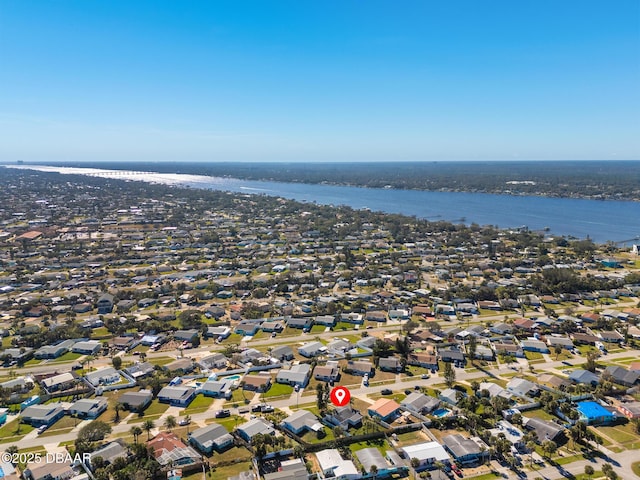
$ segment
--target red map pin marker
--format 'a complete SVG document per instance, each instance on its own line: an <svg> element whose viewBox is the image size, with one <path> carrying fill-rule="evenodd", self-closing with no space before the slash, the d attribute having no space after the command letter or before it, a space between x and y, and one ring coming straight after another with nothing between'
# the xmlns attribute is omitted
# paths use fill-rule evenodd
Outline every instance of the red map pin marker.
<svg viewBox="0 0 640 480"><path fill-rule="evenodd" d="M333 404L338 407L342 407L348 404L351 397L349 389L345 387L341 386L336 386L338 387L333 388L330 394L330 398Z"/></svg>

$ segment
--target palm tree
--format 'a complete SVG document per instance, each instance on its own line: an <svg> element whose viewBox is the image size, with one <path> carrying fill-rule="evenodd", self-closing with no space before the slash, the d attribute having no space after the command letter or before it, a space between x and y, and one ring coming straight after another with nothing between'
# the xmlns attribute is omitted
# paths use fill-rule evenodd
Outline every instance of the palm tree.
<svg viewBox="0 0 640 480"><path fill-rule="evenodd" d="M164 426L170 431L174 428L176 427L177 423L175 417L170 415L165 419Z"/></svg>
<svg viewBox="0 0 640 480"><path fill-rule="evenodd" d="M114 406L115 415L114 420L115 423L118 423L120 420L120 412L123 408L123 404L119 402L117 402Z"/></svg>
<svg viewBox="0 0 640 480"><path fill-rule="evenodd" d="M587 475L590 480L591 478L595 472L593 467L590 465L586 465L584 468L585 475Z"/></svg>
<svg viewBox="0 0 640 480"><path fill-rule="evenodd" d="M189 433L189 429L191 421L191 419L190 415L186 415L184 419L186 423L187 429L187 436Z"/></svg>
<svg viewBox="0 0 640 480"><path fill-rule="evenodd" d="M370 468L370 472L368 472L372 475L372 479L375 480L376 477L378 472L378 469L376 465L372 465Z"/></svg>
<svg viewBox="0 0 640 480"><path fill-rule="evenodd" d="M134 439L134 443L137 444L138 438L141 433L142 435L143 430L138 426L133 426L130 430L131 435L133 435Z"/></svg>
<svg viewBox="0 0 640 480"><path fill-rule="evenodd" d="M147 432L147 437L149 442L150 437L150 433L153 428L155 428L155 422L154 424L153 420L145 420L143 423L143 427L142 425L143 430Z"/></svg>

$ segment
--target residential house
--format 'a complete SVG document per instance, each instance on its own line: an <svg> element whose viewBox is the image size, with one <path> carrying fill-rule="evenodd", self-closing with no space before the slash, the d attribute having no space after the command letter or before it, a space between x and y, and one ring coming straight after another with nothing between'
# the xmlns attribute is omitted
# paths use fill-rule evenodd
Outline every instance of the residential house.
<svg viewBox="0 0 640 480"><path fill-rule="evenodd" d="M618 411L622 413L626 417L630 419L636 419L640 418L640 402L636 401L631 402L621 403L620 402L617 406Z"/></svg>
<svg viewBox="0 0 640 480"><path fill-rule="evenodd" d="M72 353L78 353L84 355L96 355L102 348L102 343L96 340L88 340L86 341L80 341L75 343L72 348Z"/></svg>
<svg viewBox="0 0 640 480"><path fill-rule="evenodd" d="M113 367L107 367L85 374L85 378L92 386L96 387L100 386L116 384L122 380L120 373Z"/></svg>
<svg viewBox="0 0 640 480"><path fill-rule="evenodd" d="M324 478L340 480L353 480L362 478L360 473L352 461L343 459L337 449L326 449L315 453L316 457L319 466Z"/></svg>
<svg viewBox="0 0 640 480"><path fill-rule="evenodd" d="M584 401L577 404L576 409L579 414L579 419L583 421L588 425L607 425L615 422L617 417L615 413L604 407L600 403L593 401Z"/></svg>
<svg viewBox="0 0 640 480"><path fill-rule="evenodd" d="M61 418L64 416L65 412L63 405L60 403L50 403L52 404L36 405L30 406L24 409L21 414L22 421L34 427L45 426L51 426Z"/></svg>
<svg viewBox="0 0 640 480"><path fill-rule="evenodd" d="M522 417L523 425L527 430L535 432L539 444L540 444L547 440L551 440L559 443L559 439L565 431L564 427L554 422L534 417Z"/></svg>
<svg viewBox="0 0 640 480"><path fill-rule="evenodd" d="M178 330L173 333L173 338L178 341L188 342L189 343L193 343L199 335L199 331L195 329L190 329L188 330Z"/></svg>
<svg viewBox="0 0 640 480"><path fill-rule="evenodd" d="M293 317L288 319L287 320L287 326L290 328L300 329L307 332L311 330L314 321L312 317L305 317L297 318Z"/></svg>
<svg viewBox="0 0 640 480"><path fill-rule="evenodd" d="M152 451L154 457L162 467L170 466L176 468L194 467L201 464L202 460L202 456L192 448L184 444L177 435L171 432L166 432L162 431L147 443L147 447Z"/></svg>
<svg viewBox="0 0 640 480"><path fill-rule="evenodd" d="M197 365L205 370L222 369L227 367L229 360L224 354L220 353L215 353L198 360Z"/></svg>
<svg viewBox="0 0 640 480"><path fill-rule="evenodd" d="M214 449L217 452L221 452L233 446L234 442L233 436L220 424L213 423L213 424L197 429L188 434L189 443L202 452L209 455L213 453Z"/></svg>
<svg viewBox="0 0 640 480"><path fill-rule="evenodd" d="M601 340L600 338L594 335L589 334L585 333L577 332L572 334L573 342L576 344L581 344L594 345Z"/></svg>
<svg viewBox="0 0 640 480"><path fill-rule="evenodd" d="M400 404L400 406L409 411L416 413L423 414L428 413L436 409L440 404L440 400L430 396L428 396L420 392L411 392Z"/></svg>
<svg viewBox="0 0 640 480"><path fill-rule="evenodd" d="M320 342L316 341L311 341L313 342L309 342L298 348L298 353L303 356L307 358L311 358L321 354L326 351L326 347Z"/></svg>
<svg viewBox="0 0 640 480"><path fill-rule="evenodd" d="M577 369L569 374L569 379L574 383L590 385L594 387L598 384L600 380L598 376L594 373L581 369Z"/></svg>
<svg viewBox="0 0 640 480"><path fill-rule="evenodd" d="M75 376L69 372L51 376L41 381L42 385L48 392L63 391L67 390L71 388L76 384L77 380Z"/></svg>
<svg viewBox="0 0 640 480"><path fill-rule="evenodd" d="M106 444L91 453L90 462L99 457L107 464L113 463L116 459L121 458L127 459L129 454L127 448L122 444L125 443L121 440L119 441L113 441Z"/></svg>
<svg viewBox="0 0 640 480"><path fill-rule="evenodd" d="M525 379L519 378L514 378L509 381L506 387L507 390L515 395L522 397L534 397L540 394L540 389L538 385Z"/></svg>
<svg viewBox="0 0 640 480"><path fill-rule="evenodd" d="M390 356L392 357L380 358L378 364L378 368L382 371L393 372L398 373L402 371L402 365L399 359L394 356Z"/></svg>
<svg viewBox="0 0 640 480"><path fill-rule="evenodd" d="M624 338L621 334L614 330L615 331L600 331L599 335L603 342L608 343L618 343L620 344L624 342Z"/></svg>
<svg viewBox="0 0 640 480"><path fill-rule="evenodd" d="M209 379L202 385L201 389L201 393L205 396L216 398L223 398L230 399L232 395L235 385L235 381L223 379L215 380Z"/></svg>
<svg viewBox="0 0 640 480"><path fill-rule="evenodd" d="M342 407L338 407L328 412L323 419L331 425L341 427L344 431L348 431L351 428L359 428L362 424L362 415L359 411L354 409L349 405Z"/></svg>
<svg viewBox="0 0 640 480"><path fill-rule="evenodd" d="M513 425L509 422L505 420L501 420L496 423L496 427L489 430L491 436L496 437L500 434L504 435L507 440L517 449L520 450L525 447L524 435L522 431Z"/></svg>
<svg viewBox="0 0 640 480"><path fill-rule="evenodd" d="M465 437L460 434L452 434L442 437L442 443L445 448L452 456L457 463L468 466L484 463L488 455L488 446L478 437L473 437L469 438Z"/></svg>
<svg viewBox="0 0 640 480"><path fill-rule="evenodd" d="M276 376L276 382L278 383L290 385L296 385L303 389L307 385L311 372L311 366L308 364L300 364L292 366L289 370L281 369Z"/></svg>
<svg viewBox="0 0 640 480"><path fill-rule="evenodd" d="M464 393L457 390L451 388L447 388L440 393L438 397L440 400L454 406L459 402L459 396L464 396Z"/></svg>
<svg viewBox="0 0 640 480"><path fill-rule="evenodd" d="M443 362L447 362L454 363L458 365L464 365L466 361L465 358L464 353L457 349L443 349L439 350L439 354L440 358Z"/></svg>
<svg viewBox="0 0 640 480"><path fill-rule="evenodd" d="M140 378L144 378L152 375L155 370L154 365L148 362L139 362L124 369L123 372L129 376L136 380Z"/></svg>
<svg viewBox="0 0 640 480"><path fill-rule="evenodd" d="M190 358L179 358L162 367L166 371L176 374L184 375L190 373L195 369L196 365L194 361Z"/></svg>
<svg viewBox="0 0 640 480"><path fill-rule="evenodd" d="M620 385L629 386L629 387L635 385L640 377L640 372L633 370L627 370L626 368L619 366L607 366L602 374L604 377L609 376L613 382Z"/></svg>
<svg viewBox="0 0 640 480"><path fill-rule="evenodd" d="M243 320L237 324L234 330L234 333L239 334L245 336L254 336L258 331L263 320Z"/></svg>
<svg viewBox="0 0 640 480"><path fill-rule="evenodd" d="M157 396L158 400L163 403L168 403L173 406L184 407L188 406L195 397L196 395L196 391L193 387L179 386L166 386L160 390Z"/></svg>
<svg viewBox="0 0 640 480"><path fill-rule="evenodd" d="M97 301L97 312L99 315L103 315L112 313L114 306L114 296L108 293L105 293L99 297Z"/></svg>
<svg viewBox="0 0 640 480"><path fill-rule="evenodd" d="M134 412L142 412L151 404L153 397L153 393L149 390L143 390L145 389L135 392L127 392L123 394L119 397L118 402L122 404L125 409Z"/></svg>
<svg viewBox="0 0 640 480"><path fill-rule="evenodd" d="M310 476L302 459L298 458L296 458L289 460L281 461L277 472L266 473L264 476L264 480L307 480ZM247 480L245 479L236 479L236 477L230 478L230 480Z"/></svg>
<svg viewBox="0 0 640 480"><path fill-rule="evenodd" d="M53 359L58 358L68 352L73 346L76 342L73 340L66 340L53 345L46 345L42 347L35 351L34 356L37 359Z"/></svg>
<svg viewBox="0 0 640 480"><path fill-rule="evenodd" d="M294 353L292 348L288 345L279 346L274 348L271 352L271 356L276 359L280 361L288 361L294 359Z"/></svg>
<svg viewBox="0 0 640 480"><path fill-rule="evenodd" d="M237 431L241 438L248 442L252 441L253 437L258 434L269 435L275 435L275 430L270 422L260 417L257 417L237 427Z"/></svg>
<svg viewBox="0 0 640 480"><path fill-rule="evenodd" d="M374 369L373 365L370 361L362 360L349 360L345 368L345 372L349 371L348 372L352 375L363 376L372 374Z"/></svg>
<svg viewBox="0 0 640 480"><path fill-rule="evenodd" d="M374 418L378 418L385 422L391 422L397 416L400 406L395 400L384 398L380 398L373 404L368 407L367 411L370 417Z"/></svg>
<svg viewBox="0 0 640 480"><path fill-rule="evenodd" d="M440 462L448 466L451 462L450 458L443 446L439 442L432 441L406 446L401 448L405 458L410 459L416 458L419 462L416 470L421 471L433 467L436 462Z"/></svg>
<svg viewBox="0 0 640 480"><path fill-rule="evenodd" d="M520 345L516 345L512 343L496 343L492 345L497 355L503 354L506 355L511 355L518 358L525 358L524 351Z"/></svg>
<svg viewBox="0 0 640 480"><path fill-rule="evenodd" d="M431 354L424 352L410 353L407 359L407 364L415 366L419 366L425 368L438 370L438 360L436 355Z"/></svg>
<svg viewBox="0 0 640 480"><path fill-rule="evenodd" d="M268 391L271 386L271 375L246 375L242 381L242 385L243 389L251 391L262 392Z"/></svg>
<svg viewBox="0 0 640 480"><path fill-rule="evenodd" d="M219 340L223 340L229 337L231 333L231 328L227 326L209 326L204 334L204 338L215 338Z"/></svg>
<svg viewBox="0 0 640 480"><path fill-rule="evenodd" d="M522 349L525 351L529 351L543 353L549 353L550 351L547 345L543 342L534 338L530 338L521 342Z"/></svg>
<svg viewBox="0 0 640 480"><path fill-rule="evenodd" d="M69 409L70 414L83 419L95 419L108 408L108 403L105 398L97 397L99 398L87 399L81 399L73 403Z"/></svg>
<svg viewBox="0 0 640 480"><path fill-rule="evenodd" d="M323 430L323 426L316 417L309 411L301 409L294 412L282 421L282 427L297 435L302 435L308 431L318 432Z"/></svg>
<svg viewBox="0 0 640 480"><path fill-rule="evenodd" d="M568 350L572 350L574 347L574 345L570 338L565 337L547 336L547 344L552 348L559 346L564 349Z"/></svg>
<svg viewBox="0 0 640 480"><path fill-rule="evenodd" d="M340 377L340 370L337 362L329 361L326 365L322 366L319 365L315 367L314 374L314 378L319 381L323 381L329 383L337 381Z"/></svg>
<svg viewBox="0 0 640 480"><path fill-rule="evenodd" d="M336 325L336 320L335 316L331 315L319 315L315 317L314 324L319 325L323 325L328 327L332 327Z"/></svg>

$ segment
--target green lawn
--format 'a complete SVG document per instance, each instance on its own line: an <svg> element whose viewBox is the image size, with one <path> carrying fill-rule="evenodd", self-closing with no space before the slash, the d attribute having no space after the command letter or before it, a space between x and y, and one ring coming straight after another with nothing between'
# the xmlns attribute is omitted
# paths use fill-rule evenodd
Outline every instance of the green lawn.
<svg viewBox="0 0 640 480"><path fill-rule="evenodd" d="M34 427L26 424L19 425L18 419L17 419L0 427L0 443L13 442L18 441L28 433L34 430ZM19 426L19 432L17 431Z"/></svg>
<svg viewBox="0 0 640 480"><path fill-rule="evenodd" d="M277 383L273 383L271 387L268 391L264 393L264 398L270 398L284 396L289 396L293 393L294 389L292 386L284 384Z"/></svg>
<svg viewBox="0 0 640 480"><path fill-rule="evenodd" d="M147 409L144 411L144 415L142 417L136 416L127 423L141 423L147 420L154 420L160 417L169 407L169 405L161 403L156 399L154 399Z"/></svg>
<svg viewBox="0 0 640 480"><path fill-rule="evenodd" d="M247 461L223 467L216 467L211 477L207 478L216 478L223 479L239 475L241 473L252 469L252 465L251 461ZM189 477L184 477L185 479L196 480L202 478L202 473L198 471L197 475L195 474Z"/></svg>
<svg viewBox="0 0 640 480"><path fill-rule="evenodd" d="M247 421L243 416L233 415L232 416L225 418L220 419L212 418L206 420L205 423L209 424L214 423L224 426L226 430L230 432L234 430L236 427L241 425Z"/></svg>
<svg viewBox="0 0 640 480"><path fill-rule="evenodd" d="M200 413L205 411L211 406L214 401L214 398L202 395L198 395L184 411L184 415L191 414Z"/></svg>
<svg viewBox="0 0 640 480"><path fill-rule="evenodd" d="M74 418L69 416L65 416L59 420L53 425L50 427L43 433L39 436L42 437L53 436L68 433L76 427L80 420Z"/></svg>
<svg viewBox="0 0 640 480"><path fill-rule="evenodd" d="M79 353L68 352L61 356L56 359L51 360L49 363L58 363L71 362L76 360L83 356L83 355Z"/></svg>
<svg viewBox="0 0 640 480"><path fill-rule="evenodd" d="M254 392L246 391L240 388L237 389L233 390L231 399L225 403L225 407L233 405L241 406L250 402L254 396Z"/></svg>
<svg viewBox="0 0 640 480"><path fill-rule="evenodd" d="M640 479L640 462L636 462L632 464L631 467L635 475L636 474Z"/></svg>
<svg viewBox="0 0 640 480"><path fill-rule="evenodd" d="M151 358L147 360L150 363L154 365L160 366L164 366L174 361L176 359L169 357L154 357L156 358Z"/></svg>
<svg viewBox="0 0 640 480"><path fill-rule="evenodd" d="M314 325L311 330L311 333L321 333L325 331L328 327L324 325Z"/></svg>
<svg viewBox="0 0 640 480"><path fill-rule="evenodd" d="M535 360L544 359L543 355L539 352L527 351L525 351L525 356L527 360Z"/></svg>

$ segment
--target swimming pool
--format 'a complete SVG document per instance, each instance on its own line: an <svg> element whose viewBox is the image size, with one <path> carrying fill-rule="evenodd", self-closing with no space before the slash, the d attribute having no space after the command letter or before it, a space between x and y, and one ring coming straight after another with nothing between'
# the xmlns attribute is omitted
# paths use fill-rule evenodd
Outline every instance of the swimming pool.
<svg viewBox="0 0 640 480"><path fill-rule="evenodd" d="M432 414L433 415L440 418L448 416L451 412L451 410L444 408L440 408L433 411Z"/></svg>
<svg viewBox="0 0 640 480"><path fill-rule="evenodd" d="M237 375L232 375L224 377L223 377L225 380L238 381L242 378L241 376L236 374Z"/></svg>

